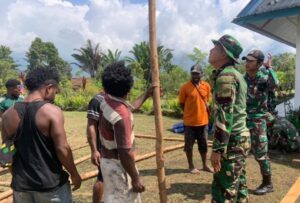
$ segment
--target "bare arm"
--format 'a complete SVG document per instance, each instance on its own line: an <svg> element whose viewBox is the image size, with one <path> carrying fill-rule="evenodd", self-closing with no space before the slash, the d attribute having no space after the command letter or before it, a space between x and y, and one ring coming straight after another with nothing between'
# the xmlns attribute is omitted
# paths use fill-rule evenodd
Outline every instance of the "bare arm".
<svg viewBox="0 0 300 203"><path fill-rule="evenodd" d="M73 191L79 188L81 184L81 179L75 165L72 152L70 147L67 141L66 134L64 128L64 119L62 111L58 108L54 107L50 110L52 110L50 120L50 135L54 143L55 148L56 152L58 158L62 164L70 174L71 176L72 182L74 185Z"/></svg>
<svg viewBox="0 0 300 203"><path fill-rule="evenodd" d="M134 108L134 110L138 110L148 98L152 96L154 88L155 87L150 87L147 91L139 96L136 100L132 102L132 104Z"/></svg>
<svg viewBox="0 0 300 203"><path fill-rule="evenodd" d="M97 148L97 121L93 119L89 118L88 117L87 124L87 139L91 149L91 160L94 165L99 166L100 154Z"/></svg>

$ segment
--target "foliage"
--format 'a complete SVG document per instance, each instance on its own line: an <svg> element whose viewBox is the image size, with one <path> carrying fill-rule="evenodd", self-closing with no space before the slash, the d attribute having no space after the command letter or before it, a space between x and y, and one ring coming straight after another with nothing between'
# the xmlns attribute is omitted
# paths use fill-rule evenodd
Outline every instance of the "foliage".
<svg viewBox="0 0 300 203"><path fill-rule="evenodd" d="M139 44L135 44L131 51L129 52L133 55L132 59L131 57L126 57L125 59L129 64L130 67L136 72L142 75L144 80L146 80L149 84L151 80L151 74L150 47L149 42L144 41ZM163 48L165 47L161 45L157 47L158 56L159 60L159 65L160 69L169 72L174 66L171 62L171 61L173 57L172 50L167 48Z"/></svg>
<svg viewBox="0 0 300 203"><path fill-rule="evenodd" d="M275 56L274 56L272 61L274 69L277 73L279 80L280 86L280 90L283 91L290 90L288 89L294 88L295 80L295 54L291 53L283 53Z"/></svg>
<svg viewBox="0 0 300 203"><path fill-rule="evenodd" d="M122 52L117 49L116 48L115 52L112 52L112 50L108 49L107 54L103 54L102 64L102 68L103 66L104 68L108 65L116 62L120 60L121 58L121 54Z"/></svg>
<svg viewBox="0 0 300 203"><path fill-rule="evenodd" d="M79 49L74 49L77 53L71 54L78 63L72 63L76 65L84 71L88 73L89 73L92 78L95 78L97 71L101 68L101 64L103 55L100 50L100 46L98 42L94 47L93 45L91 41L92 40L87 40L87 44Z"/></svg>
<svg viewBox="0 0 300 203"><path fill-rule="evenodd" d="M190 77L189 73L180 67L178 65L168 72L164 71L165 72L161 72L160 77L161 85L163 89L166 94L174 95L178 95L179 90L183 83L187 82L190 78Z"/></svg>
<svg viewBox="0 0 300 203"><path fill-rule="evenodd" d="M42 66L46 66L54 68L56 68L62 78L71 78L71 68L69 63L65 61L60 57L57 49L53 43L51 42L44 42L39 38L35 38L35 40L33 41L29 50L26 54L26 59L28 63L27 70L31 70Z"/></svg>
<svg viewBox="0 0 300 203"><path fill-rule="evenodd" d="M203 67L207 65L206 64L205 60L208 54L204 52L202 52L199 48L195 47L193 50L193 53L189 54L187 54L188 58L194 62L195 64L199 64L203 66Z"/></svg>
<svg viewBox="0 0 300 203"><path fill-rule="evenodd" d="M64 110L69 111L73 110L80 111L86 111L88 106L89 101L98 93L102 90L94 80L88 82L85 90L80 89L76 91L72 89L72 85L70 81L67 82L63 84L61 84L62 87L60 93L56 96L55 100L55 104L62 108Z"/></svg>
<svg viewBox="0 0 300 203"><path fill-rule="evenodd" d="M0 46L0 83L1 93L3 93L5 91L4 84L9 78L18 78L17 66L18 66L13 59L11 55L12 53L12 52L9 47L8 47L1 45Z"/></svg>

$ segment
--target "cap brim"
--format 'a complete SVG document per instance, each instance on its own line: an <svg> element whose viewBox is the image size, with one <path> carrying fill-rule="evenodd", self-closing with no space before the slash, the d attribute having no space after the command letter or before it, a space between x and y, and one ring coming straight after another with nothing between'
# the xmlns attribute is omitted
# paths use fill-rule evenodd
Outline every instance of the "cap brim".
<svg viewBox="0 0 300 203"><path fill-rule="evenodd" d="M212 40L213 44L220 44L222 46L225 51L227 55L228 56L232 59L233 59L235 63L240 64L239 60L234 57L232 53L228 51L225 47L220 41L216 40L212 39L214 40Z"/></svg>
<svg viewBox="0 0 300 203"><path fill-rule="evenodd" d="M247 56L242 57L242 60L246 60L246 59L251 61L255 61L258 59L254 57L249 55Z"/></svg>
<svg viewBox="0 0 300 203"><path fill-rule="evenodd" d="M190 72L193 73L197 73L201 74L201 72L194 70Z"/></svg>

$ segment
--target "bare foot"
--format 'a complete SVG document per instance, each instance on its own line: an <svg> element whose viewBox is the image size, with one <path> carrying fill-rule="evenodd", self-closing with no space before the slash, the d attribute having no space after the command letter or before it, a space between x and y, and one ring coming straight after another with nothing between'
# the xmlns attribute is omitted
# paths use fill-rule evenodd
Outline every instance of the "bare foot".
<svg viewBox="0 0 300 203"><path fill-rule="evenodd" d="M205 166L201 169L204 171L211 173L213 173L213 171L210 167L206 166Z"/></svg>
<svg viewBox="0 0 300 203"><path fill-rule="evenodd" d="M191 169L190 172L192 174L199 174L200 172L198 169L194 168L195 169Z"/></svg>

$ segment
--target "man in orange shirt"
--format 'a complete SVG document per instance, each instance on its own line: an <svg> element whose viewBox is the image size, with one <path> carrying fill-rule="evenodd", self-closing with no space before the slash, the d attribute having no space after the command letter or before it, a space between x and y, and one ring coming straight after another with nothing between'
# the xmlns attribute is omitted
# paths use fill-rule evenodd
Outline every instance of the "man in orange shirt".
<svg viewBox="0 0 300 203"><path fill-rule="evenodd" d="M192 173L199 173L200 171L194 166L193 161L193 146L196 140L198 144L198 149L202 158L203 168L204 171L213 172L211 168L207 165L207 153L208 149L207 142L207 127L209 118L208 111L208 102L211 96L211 87L207 82L200 80L203 72L200 65L197 64L191 67L191 81L187 82L180 88L179 97L179 101L180 105L184 112L183 117L185 129L185 145L184 150L186 154L190 171Z"/></svg>

